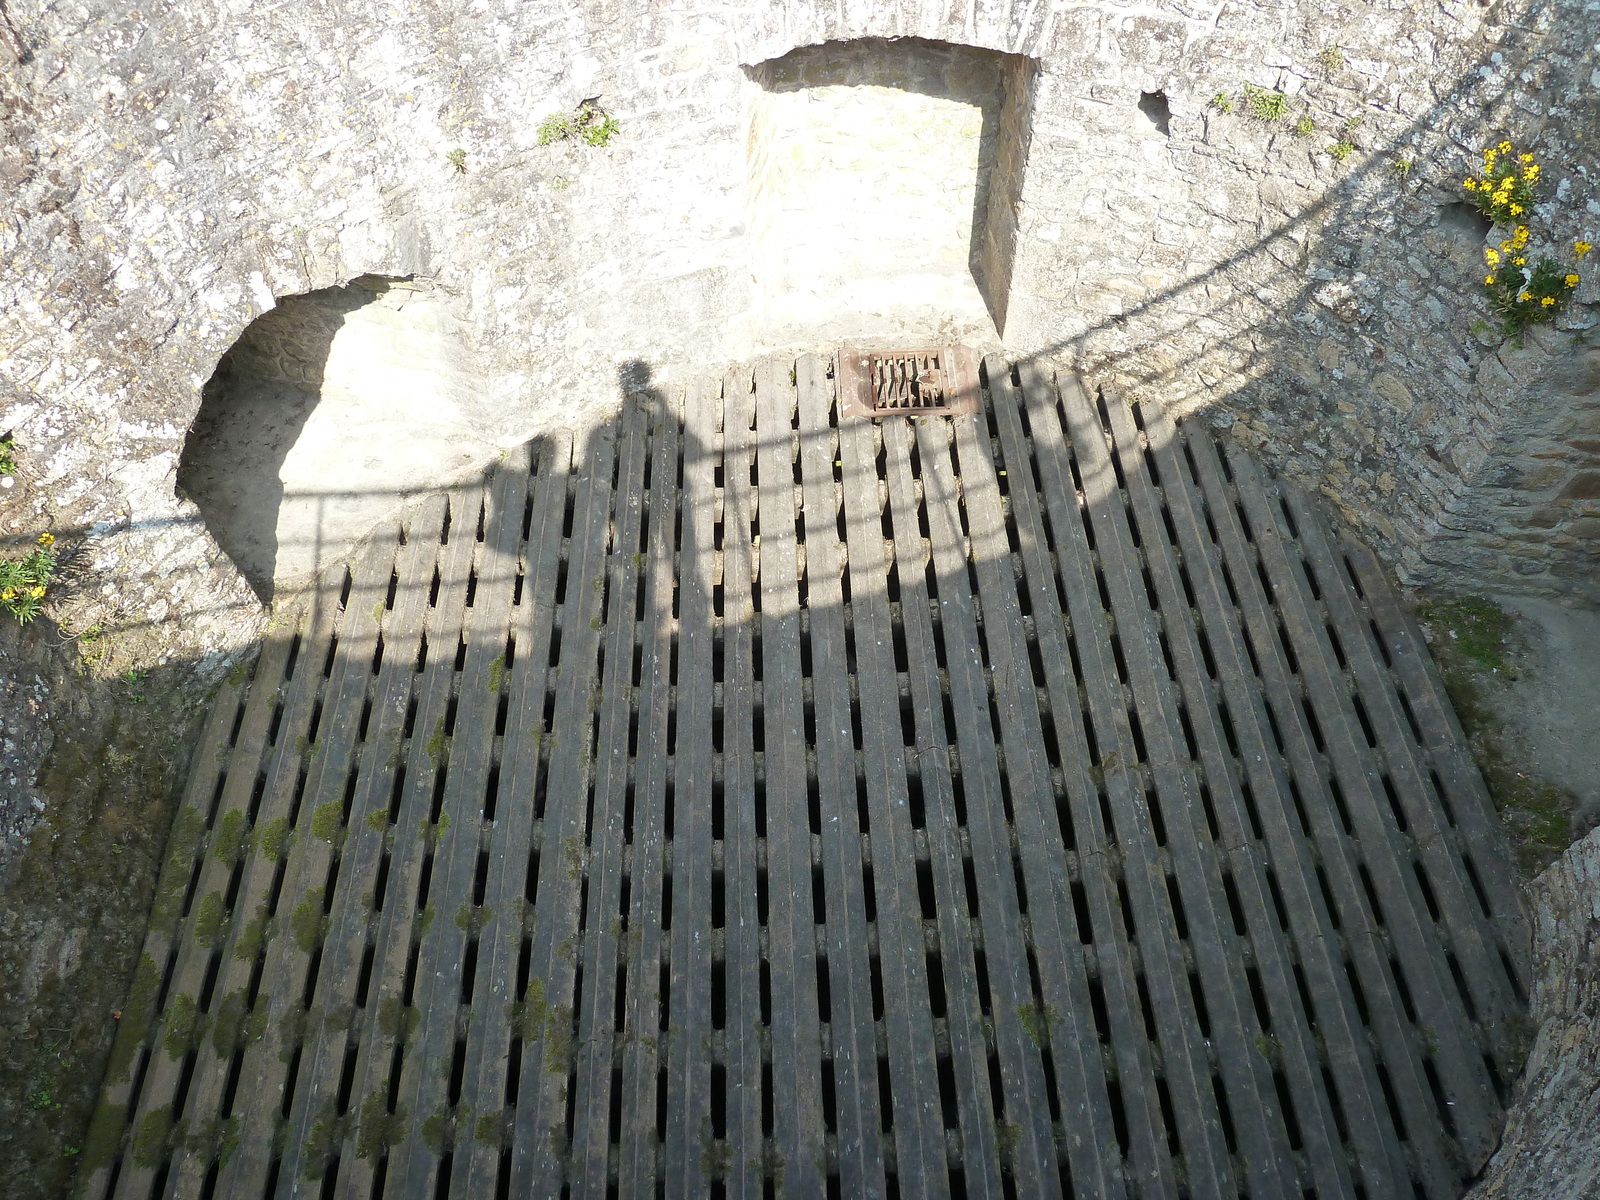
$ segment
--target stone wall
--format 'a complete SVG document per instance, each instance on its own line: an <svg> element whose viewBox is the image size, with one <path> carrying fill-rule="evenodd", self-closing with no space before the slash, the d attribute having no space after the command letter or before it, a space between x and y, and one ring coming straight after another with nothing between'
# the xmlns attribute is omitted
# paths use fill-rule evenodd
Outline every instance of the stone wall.
<svg viewBox="0 0 1600 1200"><path fill-rule="evenodd" d="M1579 0L1359 5L986 6L962 17L941 6L717 5L701 0L668 7L485 3L464 12L431 2L286 12L205 4L56 7L20 0L9 6L29 56L4 70L4 183L15 200L0 222L4 424L15 428L34 471L27 506L8 503L7 525L92 530L119 585L100 607L115 620L143 619L164 597L141 583L176 552L156 529L203 537L172 496L173 465L206 377L247 323L281 297L371 274L431 279L475 350L485 409L505 416L489 438L499 446L614 404L616 362L678 363L740 357L756 345L748 211L750 68L822 41L915 36L1024 56L1038 64L1031 112L1011 125L1003 157L1028 149L1018 188L1010 289L993 309L1013 353L1075 355L1090 372L1187 409L1209 409L1279 467L1321 487L1413 577L1596 595L1582 563L1593 546L1585 418L1567 403L1595 317L1593 283L1557 329L1520 351L1482 326L1478 248L1441 220L1476 149L1506 133L1540 151L1549 185L1540 223L1564 242L1599 225L1594 148L1579 137L1596 119L1592 25ZM597 94L623 127L613 146L539 145L539 121ZM1241 109L1246 81L1291 95L1291 119L1266 125ZM1161 92L1171 113L1164 132L1140 109L1141 96ZM202 586L214 598L239 595L224 563ZM1574 477L1544 483L1556 444ZM1355 148L1342 163L1324 151L1342 138ZM1216 94L1233 96L1233 114L1209 106Z"/></svg>
<svg viewBox="0 0 1600 1200"><path fill-rule="evenodd" d="M554 0L264 6L8 2L27 55L0 68L0 407L21 448L24 483L0 500L0 522L19 540L49 527L83 550L94 571L50 613L76 627L159 630L162 656L224 655L249 642L260 610L174 484L178 453L218 359L275 300L373 275L424 280L471 355L486 455L557 423L583 423L616 403L618 363L645 361L665 380L678 365L741 358L757 345L750 209L752 70L802 47L863 38L920 38L1022 57L1033 80L1031 110L1001 138L997 174L1028 149L1016 192L1010 291L994 310L1012 354L1074 356L1091 375L1213 417L1279 468L1323 490L1410 578L1594 596L1590 359L1599 296L1590 277L1564 319L1517 349L1484 323L1478 236L1458 219L1459 179L1486 141L1512 135L1542 155L1547 186L1538 226L1562 243L1600 228L1592 15L1581 0L1265 4L1208 0L1133 5L756 3L568 4ZM621 127L609 147L540 139L541 121L597 96ZM1253 120L1240 97L1245 83L1283 90L1292 110L1282 122ZM899 323L895 336L937 338L940 327Z"/></svg>
<svg viewBox="0 0 1600 1200"><path fill-rule="evenodd" d="M1534 960L1541 967L1532 998L1532 1015L1538 1030L1501 1145L1467 1200L1591 1200L1600 1195L1600 1104L1596 1103L1596 1081L1600 1079L1600 830L1595 830L1574 845L1532 884L1535 918Z"/></svg>

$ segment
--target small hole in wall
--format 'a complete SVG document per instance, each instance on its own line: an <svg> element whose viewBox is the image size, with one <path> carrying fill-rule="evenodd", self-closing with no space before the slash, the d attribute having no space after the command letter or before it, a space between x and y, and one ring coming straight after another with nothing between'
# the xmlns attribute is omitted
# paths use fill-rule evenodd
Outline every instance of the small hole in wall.
<svg viewBox="0 0 1600 1200"><path fill-rule="evenodd" d="M1163 91L1143 92L1137 107L1159 133L1170 137L1169 130L1170 110L1168 100Z"/></svg>
<svg viewBox="0 0 1600 1200"><path fill-rule="evenodd" d="M1466 202L1454 202L1440 207L1437 225L1440 230L1458 241L1472 245L1481 244L1492 229L1491 221Z"/></svg>

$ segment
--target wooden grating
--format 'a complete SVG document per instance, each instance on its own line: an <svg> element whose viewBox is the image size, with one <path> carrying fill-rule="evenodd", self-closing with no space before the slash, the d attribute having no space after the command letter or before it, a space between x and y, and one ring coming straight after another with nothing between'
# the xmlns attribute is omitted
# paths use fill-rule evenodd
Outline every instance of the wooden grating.
<svg viewBox="0 0 1600 1200"><path fill-rule="evenodd" d="M809 357L629 401L614 427L535 443L481 484L432 497L319 591L293 627L268 636L252 674L223 684L195 760L82 1175L87 1197L157 1198L622 1196L1456 1197L1495 1145L1525 1013L1526 939L1498 825L1422 643L1370 552L1231 445L1058 375L986 361L985 410L950 420L840 422L827 362Z"/></svg>

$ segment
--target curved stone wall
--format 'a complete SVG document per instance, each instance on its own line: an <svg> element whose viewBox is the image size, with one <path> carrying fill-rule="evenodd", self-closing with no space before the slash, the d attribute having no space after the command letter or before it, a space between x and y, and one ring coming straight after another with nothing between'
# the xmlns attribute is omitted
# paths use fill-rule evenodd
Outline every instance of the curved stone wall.
<svg viewBox="0 0 1600 1200"><path fill-rule="evenodd" d="M913 36L1025 55L1039 63L1020 181L1004 343L1014 354L1075 354L1089 370L1184 409L1208 408L1278 466L1321 487L1412 576L1595 595L1582 561L1594 545L1594 394L1583 366L1599 293L1589 280L1564 320L1517 349L1484 324L1477 245L1448 221L1462 172L1484 140L1510 134L1541 153L1550 185L1540 224L1563 242L1600 225L1594 146L1580 137L1596 120L1592 23L1578 0L1321 7L1210 2L1166 6L712 5L306 5L289 11L201 4L56 8L28 0L9 5L27 58L4 69L1 175L12 200L0 220L4 420L26 452L27 489L5 503L8 528L94 532L96 562L119 585L77 617L125 622L191 608L234 615L182 633L197 653L235 643L250 623L236 579L173 492L175 460L217 359L274 300L372 274L430 279L474 352L489 441L501 447L550 424L580 421L615 402L614 363L733 359L753 349L747 143L754 85L745 69L822 41ZM622 128L606 148L571 139L540 145L540 122L596 96ZM1269 125L1245 113L1245 83L1287 94L1290 118ZM188 558L191 596L176 603L159 565ZM1167 106L1159 124L1140 105L1158 92Z"/></svg>
<svg viewBox="0 0 1600 1200"><path fill-rule="evenodd" d="M0 553L53 531L72 567L30 636L98 634L97 660L130 677L106 710L140 696L146 669L188 695L247 649L267 615L179 482L180 458L218 364L258 319L295 324L287 300L377 276L424 290L458 413L441 433L425 403L389 415L406 436L458 440L449 470L468 471L546 427L586 424L616 405L622 364L645 362L662 382L681 366L739 359L806 330L764 331L758 314L759 206L751 168L762 65L824 43L913 38L1000 53L1027 67L1028 104L1001 106L985 226L989 328L969 332L1017 357L1070 356L1089 375L1222 425L1277 468L1323 491L1409 580L1600 599L1593 559L1600 523L1600 292L1592 265L1566 314L1518 343L1495 330L1481 294L1483 230L1462 216L1460 179L1486 144L1508 136L1541 157L1547 183L1535 224L1551 249L1600 238L1600 77L1592 0L1294 0L882 2L645 0L315 0L275 7L206 0L4 0L0 23L0 434L13 433L20 472L0 497ZM13 843L39 818L28 782L66 704L25 660L0 654L0 696L28 697L5 727L19 802L0 816ZM607 113L619 127L605 146L557 134L580 111ZM945 334L930 311L876 332L921 341ZM1246 86L1284 96L1281 119L1253 117ZM273 352L252 367L271 382Z"/></svg>

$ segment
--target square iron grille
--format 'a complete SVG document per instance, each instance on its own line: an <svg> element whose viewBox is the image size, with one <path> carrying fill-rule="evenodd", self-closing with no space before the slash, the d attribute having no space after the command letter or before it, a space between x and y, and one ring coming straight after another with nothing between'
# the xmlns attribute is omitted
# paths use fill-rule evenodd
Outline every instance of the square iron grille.
<svg viewBox="0 0 1600 1200"><path fill-rule="evenodd" d="M959 415L978 412L980 405L975 355L967 346L883 351L867 351L842 347L838 364L842 417L880 418L890 416Z"/></svg>

